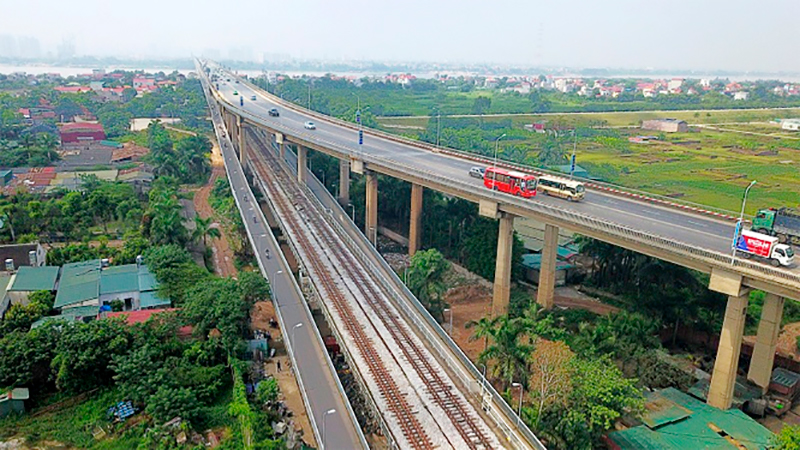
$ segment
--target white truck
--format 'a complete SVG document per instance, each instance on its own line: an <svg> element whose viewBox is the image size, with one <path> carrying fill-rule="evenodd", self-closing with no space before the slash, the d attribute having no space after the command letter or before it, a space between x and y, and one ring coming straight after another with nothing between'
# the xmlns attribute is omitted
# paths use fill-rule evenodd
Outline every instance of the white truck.
<svg viewBox="0 0 800 450"><path fill-rule="evenodd" d="M790 245L781 244L778 237L759 233L748 230L743 230L736 240L736 251L745 258L755 257L769 261L774 266L790 266L793 262L794 252Z"/></svg>

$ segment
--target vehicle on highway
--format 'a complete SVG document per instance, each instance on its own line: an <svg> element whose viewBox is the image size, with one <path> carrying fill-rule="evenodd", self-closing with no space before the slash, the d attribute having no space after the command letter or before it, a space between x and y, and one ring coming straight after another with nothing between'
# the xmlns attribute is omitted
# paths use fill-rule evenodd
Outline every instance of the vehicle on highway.
<svg viewBox="0 0 800 450"><path fill-rule="evenodd" d="M778 237L782 243L789 243L800 244L800 211L789 208L782 208L778 209L772 208L759 210L753 219L751 229L756 232Z"/></svg>
<svg viewBox="0 0 800 450"><path fill-rule="evenodd" d="M482 179L484 178L484 174L486 169L482 167L472 167L469 172L469 175L476 178L480 178Z"/></svg>
<svg viewBox="0 0 800 450"><path fill-rule="evenodd" d="M312 130L316 129L316 125L312 122L310 121L308 121L304 123L304 128L307 129Z"/></svg>
<svg viewBox="0 0 800 450"><path fill-rule="evenodd" d="M493 167L485 168L484 179L484 184L487 188L500 191L527 198L535 196L537 192L537 179L534 175Z"/></svg>
<svg viewBox="0 0 800 450"><path fill-rule="evenodd" d="M569 201L579 201L585 198L585 185L581 182L567 179L550 175L543 175L539 177L537 190L543 194L561 198L565 198Z"/></svg>
<svg viewBox="0 0 800 450"><path fill-rule="evenodd" d="M279 111L276 109L278 108L272 108L268 110L268 115L271 116L275 117L279 116Z"/></svg>
<svg viewBox="0 0 800 450"><path fill-rule="evenodd" d="M754 256L768 261L774 266L788 266L792 264L794 254L793 250L790 246L780 243L778 237L766 235L749 230L743 230L736 240L736 252L746 259Z"/></svg>
<svg viewBox="0 0 800 450"><path fill-rule="evenodd" d="M256 101L256 95L252 95L250 99L252 100L250 101Z"/></svg>
<svg viewBox="0 0 800 450"><path fill-rule="evenodd" d="M238 95L238 91L235 90L233 93L234 96L237 96Z"/></svg>

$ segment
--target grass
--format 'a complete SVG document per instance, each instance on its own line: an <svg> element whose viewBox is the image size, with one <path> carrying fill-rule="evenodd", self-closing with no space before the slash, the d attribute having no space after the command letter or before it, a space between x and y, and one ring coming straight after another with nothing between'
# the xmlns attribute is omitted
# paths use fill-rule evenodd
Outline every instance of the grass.
<svg viewBox="0 0 800 450"><path fill-rule="evenodd" d="M29 414L21 415L13 415L0 420L0 441L9 440L13 438L24 438L29 446L40 444L45 442L62 444L67 447L96 450L124 450L137 448L147 427L141 421L147 417L140 414L135 415L124 424L113 427L106 417L106 409L122 399L116 389L110 389L96 393L81 403L34 417ZM227 410L232 398L231 388L227 387L220 390L220 394L213 404L200 408L200 417L194 427L198 430L228 428L232 427L233 421ZM100 425L107 433L106 437L96 441L92 433ZM223 432L226 436L231 433Z"/></svg>
<svg viewBox="0 0 800 450"><path fill-rule="evenodd" d="M95 427L101 425L105 427L111 423L106 420L106 412L108 407L121 400L116 390L107 390L96 393L82 403L35 417L28 414L20 416L12 415L0 421L0 439L8 439L14 437L24 437L29 445L45 441L54 441L71 447L91 449L120 449L135 448L135 438L132 442L130 437L123 439L109 439L102 441L96 441L91 433Z"/></svg>
<svg viewBox="0 0 800 450"><path fill-rule="evenodd" d="M496 121L511 118L515 127L545 119L549 123L558 123L567 125L594 126L598 125L615 127L638 126L642 120L669 117L685 120L690 123L705 124L739 123L744 122L767 122L776 118L788 118L800 116L800 108L786 109L730 110L667 111L606 112L600 113L529 114L514 114L485 117L486 122ZM382 126L391 125L426 127L429 119L425 117L412 117L378 117L378 121Z"/></svg>

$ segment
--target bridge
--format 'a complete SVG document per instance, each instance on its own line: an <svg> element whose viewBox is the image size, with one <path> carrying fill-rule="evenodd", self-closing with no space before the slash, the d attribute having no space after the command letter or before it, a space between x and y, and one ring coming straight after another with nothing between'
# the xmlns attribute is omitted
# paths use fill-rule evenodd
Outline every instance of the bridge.
<svg viewBox="0 0 800 450"><path fill-rule="evenodd" d="M293 146L297 155L297 179L304 183L307 179L306 156L308 148L338 158L340 162L339 201L349 203L349 181L351 171L366 176L366 224L364 232L369 240L373 240L377 229L377 172L412 183L409 250L412 254L419 248L423 189L431 189L478 203L481 215L500 220L496 277L494 281L493 314L502 314L507 310L510 286L511 248L514 218L525 217L545 223L545 239L537 302L546 307L552 307L558 230L562 228L696 270L710 274L709 288L728 296L722 334L708 398L710 404L724 409L730 407L738 364L749 292L756 288L767 293L759 326L758 337L747 378L765 390L768 386L785 298L800 300L800 271L796 268L776 268L758 262L732 257L730 251L735 223L720 216L673 206L647 197L593 184L584 202L572 203L541 196L531 199L523 199L485 189L479 181L468 177L468 169L476 164L493 165L491 160L451 149L442 148L365 128L363 144L358 143L358 125L325 116L277 98L228 72L221 72L212 94L223 110L227 126L239 148L244 148L245 130L250 128L262 130L272 136L281 156L286 154L286 147ZM535 169L500 163L505 167L535 173ZM302 126L307 121L315 121L316 130L307 130ZM270 108L279 108L280 116L274 117L267 114Z"/></svg>

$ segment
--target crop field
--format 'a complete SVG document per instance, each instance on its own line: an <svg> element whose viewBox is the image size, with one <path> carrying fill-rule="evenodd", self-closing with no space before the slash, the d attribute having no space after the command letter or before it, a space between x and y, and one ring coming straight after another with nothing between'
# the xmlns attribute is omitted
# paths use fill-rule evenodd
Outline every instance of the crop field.
<svg viewBox="0 0 800 450"><path fill-rule="evenodd" d="M613 113L524 116L486 117L486 121L512 119L513 134L523 138L513 141L513 146L528 148L525 163L534 165L542 140L542 135L521 133L524 124L539 120L567 125L603 127L621 127L608 130L601 136L582 138L577 143L577 162L594 177L629 188L671 197L678 201L691 202L731 211L739 211L744 190L751 180L758 180L748 197L747 212L753 214L759 207L800 206L800 133L783 131L780 126L769 121L784 115L800 117L800 110L781 110L722 111L669 113L669 117L681 118L691 123L720 124L707 127L691 127L689 133L663 133L644 130L629 125L651 117L664 117L666 113ZM426 127L427 119L381 119L381 123ZM651 135L657 138L645 143L629 142L628 137ZM388 129L413 136L414 129ZM505 145L512 143L509 136Z"/></svg>

